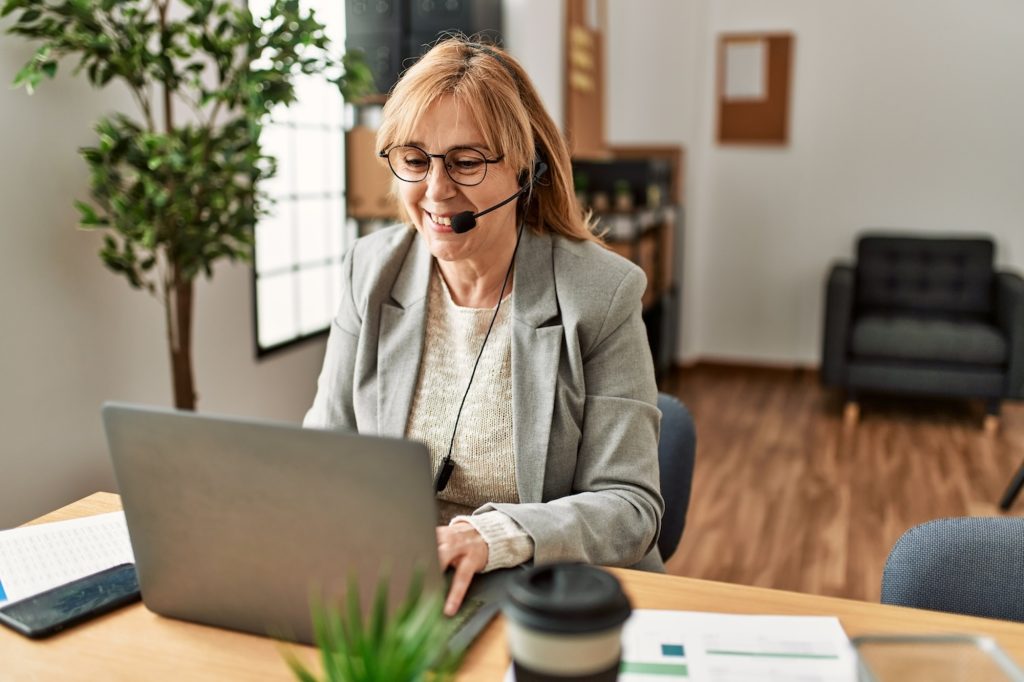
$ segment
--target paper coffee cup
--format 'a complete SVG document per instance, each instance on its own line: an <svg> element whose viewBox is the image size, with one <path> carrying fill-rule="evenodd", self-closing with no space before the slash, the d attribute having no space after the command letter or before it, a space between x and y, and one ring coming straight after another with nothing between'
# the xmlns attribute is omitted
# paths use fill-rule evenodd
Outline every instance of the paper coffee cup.
<svg viewBox="0 0 1024 682"><path fill-rule="evenodd" d="M530 569L511 583L504 609L507 638L513 661L517 682L611 682L617 679L621 656L621 628L631 612L630 604L617 579L603 570L583 564L554 564Z"/></svg>

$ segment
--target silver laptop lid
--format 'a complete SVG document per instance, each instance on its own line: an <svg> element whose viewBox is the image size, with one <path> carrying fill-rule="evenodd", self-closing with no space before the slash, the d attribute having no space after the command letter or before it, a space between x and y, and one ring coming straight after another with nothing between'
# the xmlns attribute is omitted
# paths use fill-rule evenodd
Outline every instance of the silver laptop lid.
<svg viewBox="0 0 1024 682"><path fill-rule="evenodd" d="M358 580L365 608L383 567L391 576L391 605L401 601L416 565L422 567L428 590L441 587L435 536L436 515L427 448L420 443L300 427L119 404L103 406L104 423L135 557L143 600L150 610L166 616L303 642L313 641L310 613L311 595L344 596L350 573Z"/></svg>

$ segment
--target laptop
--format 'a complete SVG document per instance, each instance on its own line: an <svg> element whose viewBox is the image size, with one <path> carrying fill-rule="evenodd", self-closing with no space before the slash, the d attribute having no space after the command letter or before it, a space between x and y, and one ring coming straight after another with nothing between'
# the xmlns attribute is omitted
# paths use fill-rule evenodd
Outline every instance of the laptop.
<svg viewBox="0 0 1024 682"><path fill-rule="evenodd" d="M314 643L310 599L340 601L347 595L349 576L357 579L364 610L368 609L381 574L390 577L389 606L398 608L417 569L422 575L425 591L445 590L445 581L438 564L435 527L437 518L428 450L424 445L410 441L133 405L106 403L101 411L136 563L143 603L152 611L165 616L303 643ZM498 612L506 584L518 569L476 575L463 605L459 628L449 643L451 649L465 648Z"/></svg>

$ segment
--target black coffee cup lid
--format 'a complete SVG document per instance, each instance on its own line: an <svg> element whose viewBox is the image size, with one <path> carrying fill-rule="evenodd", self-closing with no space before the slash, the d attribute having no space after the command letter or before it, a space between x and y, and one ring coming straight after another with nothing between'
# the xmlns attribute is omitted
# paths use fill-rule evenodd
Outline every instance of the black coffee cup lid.
<svg viewBox="0 0 1024 682"><path fill-rule="evenodd" d="M631 614L631 606L617 579L608 572L589 565L561 563L535 567L516 577L509 586L505 609L506 616L527 628L543 631L566 634L580 634L596 632L621 625Z"/></svg>

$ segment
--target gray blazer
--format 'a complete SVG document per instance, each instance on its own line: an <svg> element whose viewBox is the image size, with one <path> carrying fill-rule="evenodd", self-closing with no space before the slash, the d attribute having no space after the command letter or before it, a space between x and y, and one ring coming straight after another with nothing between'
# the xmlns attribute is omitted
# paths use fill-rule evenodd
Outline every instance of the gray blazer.
<svg viewBox="0 0 1024 682"><path fill-rule="evenodd" d="M656 546L664 505L659 489L657 388L639 302L647 281L640 268L596 244L525 231L518 252L513 288L511 367L516 481L520 504L487 504L474 513L498 509L516 521L535 541L534 562L572 561L664 570ZM309 427L346 429L403 438L414 395L425 335L427 296L433 256L413 229L400 224L358 240L343 260L343 297L332 325L315 400L303 423Z"/></svg>

